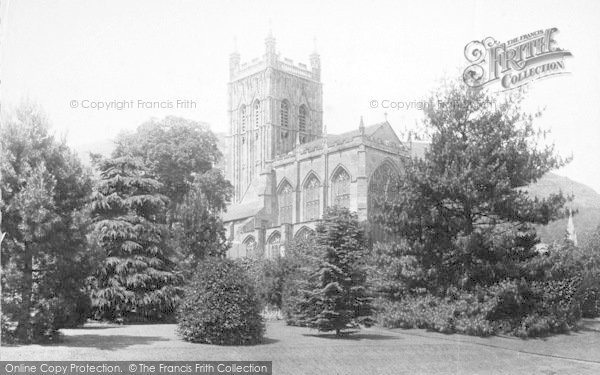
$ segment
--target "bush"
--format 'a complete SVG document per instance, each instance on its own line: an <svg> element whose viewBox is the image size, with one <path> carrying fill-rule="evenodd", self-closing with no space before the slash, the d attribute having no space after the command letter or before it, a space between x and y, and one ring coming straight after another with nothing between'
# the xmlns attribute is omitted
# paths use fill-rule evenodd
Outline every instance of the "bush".
<svg viewBox="0 0 600 375"><path fill-rule="evenodd" d="M425 328L444 333L460 333L479 336L486 336L498 333L506 333L522 337L532 337L569 331L580 318L579 304L575 298L580 283L578 277L573 279L530 283L523 281L505 281L484 289L480 288L470 291L449 290L443 298L429 294L409 296L398 302L392 302L380 299L378 303L378 320L381 325L391 328Z"/></svg>
<svg viewBox="0 0 600 375"><path fill-rule="evenodd" d="M91 300L87 294L79 294L71 299L61 298L57 299L55 316L56 315L55 323L57 327L64 328L74 328L83 325L92 314Z"/></svg>
<svg viewBox="0 0 600 375"><path fill-rule="evenodd" d="M479 300L476 296L464 293L457 299L453 297L442 298L433 296L429 294L418 296L407 297L399 302L392 302L384 300L379 300L377 306L379 311L378 318L379 323L385 327L392 328L424 328L443 333L461 333L480 336L488 336L494 333L493 325L486 318L493 305L490 300Z"/></svg>
<svg viewBox="0 0 600 375"><path fill-rule="evenodd" d="M580 304L582 317L593 318L600 316L600 269L586 273L582 278L581 286L576 296L577 299Z"/></svg>
<svg viewBox="0 0 600 375"><path fill-rule="evenodd" d="M33 342L40 343L46 343L55 340L58 336L58 326L56 322L56 315L57 307L54 299L45 299L44 300L35 302L31 309L31 317L30 319L31 329L26 332L23 330L19 330L18 321L12 317L17 316L14 312L18 309L12 304L3 304L3 310L1 318L1 330L2 344L11 343L28 344ZM5 302L11 298L4 298Z"/></svg>
<svg viewBox="0 0 600 375"><path fill-rule="evenodd" d="M15 332L16 327L17 323L8 319L4 314L0 314L0 336L3 344L11 344L16 341Z"/></svg>
<svg viewBox="0 0 600 375"><path fill-rule="evenodd" d="M252 345L260 342L264 332L264 323L260 314L261 306L253 284L243 268L230 259L207 259L198 268L194 277L184 290L184 295L177 314L178 326L178 332L186 341L222 345Z"/></svg>
<svg viewBox="0 0 600 375"><path fill-rule="evenodd" d="M258 296L263 307L270 310L274 310L281 309L282 305L282 301L283 285L288 274L289 262L288 258L278 258L273 259L255 258L241 258L234 260L238 265L245 270L255 287Z"/></svg>
<svg viewBox="0 0 600 375"><path fill-rule="evenodd" d="M418 247L415 243L412 247L406 240L400 240L394 243L390 243L378 242L374 244L370 253L367 259L367 273L369 285L375 295L386 298L393 301L399 300L408 293L426 286L426 277L415 256L411 255L412 249Z"/></svg>
<svg viewBox="0 0 600 375"><path fill-rule="evenodd" d="M571 303L578 304L583 317L593 318L600 315L600 253L594 241L578 248L568 241L563 244L551 246L548 255L536 257L527 264L528 273L527 277L533 281L542 282L550 282L549 287L554 288L562 285L561 289L569 295ZM568 292L565 288L566 284L570 284ZM560 289L555 292L560 293Z"/></svg>

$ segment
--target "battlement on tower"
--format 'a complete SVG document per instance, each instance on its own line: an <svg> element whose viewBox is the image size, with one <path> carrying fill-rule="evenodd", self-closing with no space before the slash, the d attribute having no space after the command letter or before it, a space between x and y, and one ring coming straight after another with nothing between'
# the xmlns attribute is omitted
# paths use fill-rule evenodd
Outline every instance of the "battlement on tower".
<svg viewBox="0 0 600 375"><path fill-rule="evenodd" d="M270 67L290 74L294 76L315 81L320 82L321 67L320 58L316 51L311 54L309 58L310 62L309 65L300 62L296 63L291 59L279 56L281 55L275 51L275 40L270 33L265 42L266 50L264 55L260 58L255 58L246 62L241 62L240 54L236 51L230 55L230 81L235 81L249 76L262 71Z"/></svg>
<svg viewBox="0 0 600 375"><path fill-rule="evenodd" d="M302 78L319 81L320 77L314 69L310 69L305 63L296 63L292 60L288 58L279 59L279 57L275 64L268 64L267 60L263 58L255 58L248 62L241 63L238 69L232 72L231 80L233 81L250 76L251 75L262 71L271 66L276 69L293 75Z"/></svg>

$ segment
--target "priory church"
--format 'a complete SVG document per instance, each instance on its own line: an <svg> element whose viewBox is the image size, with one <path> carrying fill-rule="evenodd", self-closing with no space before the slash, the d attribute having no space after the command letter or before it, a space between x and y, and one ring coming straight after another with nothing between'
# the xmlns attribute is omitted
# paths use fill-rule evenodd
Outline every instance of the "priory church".
<svg viewBox="0 0 600 375"><path fill-rule="evenodd" d="M320 56L314 51L309 57L309 64L297 63L278 54L274 37L270 33L265 40L264 56L242 63L238 52L230 54L230 81L228 85L230 130L228 137L228 178L234 186L232 201L223 217L231 247L228 253L229 257L263 256L269 258L284 256L286 243L311 235L326 207L337 205L345 207L357 213L359 220L368 220L374 213L373 197L389 195L391 187L402 177L403 160L424 153L424 144L401 141L387 121L369 125L357 116L356 123L344 125L348 132L334 135L327 133L323 120L323 94Z"/></svg>

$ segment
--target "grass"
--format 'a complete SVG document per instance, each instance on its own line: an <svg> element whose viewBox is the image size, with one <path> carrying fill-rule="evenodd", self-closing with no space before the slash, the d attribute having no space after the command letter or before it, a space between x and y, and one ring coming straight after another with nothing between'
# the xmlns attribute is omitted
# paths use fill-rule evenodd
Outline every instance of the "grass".
<svg viewBox="0 0 600 375"><path fill-rule="evenodd" d="M527 340L504 337L482 338L458 335L446 335L414 329L409 330L370 328L340 339L329 333L320 333L310 329L286 326L282 321L268 321L265 339L261 345L245 347L225 347L188 343L178 337L173 324L116 326L97 324L78 329L64 329L60 342L50 345L37 345L2 347L0 359L5 360L126 360L266 360L273 361L273 374L364 374L541 374L600 374L600 322L592 321L579 332L569 335L558 335L543 339Z"/></svg>

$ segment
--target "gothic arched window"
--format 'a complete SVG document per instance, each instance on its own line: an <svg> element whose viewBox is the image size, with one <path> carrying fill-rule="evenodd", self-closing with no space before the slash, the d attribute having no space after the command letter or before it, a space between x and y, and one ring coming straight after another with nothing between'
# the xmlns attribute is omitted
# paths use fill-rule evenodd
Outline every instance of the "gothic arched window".
<svg viewBox="0 0 600 375"><path fill-rule="evenodd" d="M289 104L287 100L283 100L281 103L280 118L281 126L287 128L289 127Z"/></svg>
<svg viewBox="0 0 600 375"><path fill-rule="evenodd" d="M244 241L242 245L243 248L246 253L246 256L254 256L256 251L256 248L257 244L255 238L252 236L248 236Z"/></svg>
<svg viewBox="0 0 600 375"><path fill-rule="evenodd" d="M347 171L343 168L339 168L336 172L332 179L332 200L334 205L337 206L348 208L350 207L350 177Z"/></svg>
<svg viewBox="0 0 600 375"><path fill-rule="evenodd" d="M270 237L267 243L266 252L266 256L268 259L272 259L281 255L280 252L280 248L281 236L278 232L274 232Z"/></svg>
<svg viewBox="0 0 600 375"><path fill-rule="evenodd" d="M318 179L313 175L312 175L305 184L303 188L304 198L304 221L315 220L319 219L320 215L319 183Z"/></svg>
<svg viewBox="0 0 600 375"><path fill-rule="evenodd" d="M305 105L301 105L299 109L299 130L302 132L306 132L307 122L307 110Z"/></svg>
<svg viewBox="0 0 600 375"><path fill-rule="evenodd" d="M305 226L304 226L296 233L294 237L294 241L296 241L301 242L306 241L314 237L315 235L315 231Z"/></svg>
<svg viewBox="0 0 600 375"><path fill-rule="evenodd" d="M370 223L373 223L373 227L371 230L371 237L374 241L390 239L387 232L378 224L378 214L382 212L385 208L385 202L392 201L398 197L400 185L400 177L398 172L394 166L389 162L385 162L375 169L371 175L368 186L368 192L367 213Z"/></svg>
<svg viewBox="0 0 600 375"><path fill-rule="evenodd" d="M254 124L257 129L260 125L261 112L261 108L260 101L256 100L254 104Z"/></svg>
<svg viewBox="0 0 600 375"><path fill-rule="evenodd" d="M293 211L293 189L291 185L286 182L280 189L278 194L279 216L280 224L292 223Z"/></svg>
<svg viewBox="0 0 600 375"><path fill-rule="evenodd" d="M240 107L240 124L241 132L245 132L246 128L247 116L246 110L246 106L245 105L242 105L241 109Z"/></svg>
<svg viewBox="0 0 600 375"><path fill-rule="evenodd" d="M399 193L399 175L396 169L388 162L384 162L378 167L374 171L371 176L368 187L368 207L371 211L376 206L375 202L385 200L387 201L395 199Z"/></svg>

